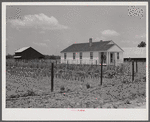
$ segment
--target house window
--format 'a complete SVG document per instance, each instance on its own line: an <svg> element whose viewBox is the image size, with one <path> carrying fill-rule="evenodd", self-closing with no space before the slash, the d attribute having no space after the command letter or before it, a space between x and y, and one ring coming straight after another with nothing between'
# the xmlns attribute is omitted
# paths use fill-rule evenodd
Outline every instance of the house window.
<svg viewBox="0 0 150 122"><path fill-rule="evenodd" d="M66 59L67 55L68 54L64 53L64 59Z"/></svg>
<svg viewBox="0 0 150 122"><path fill-rule="evenodd" d="M117 59L119 59L119 51L117 54Z"/></svg>
<svg viewBox="0 0 150 122"><path fill-rule="evenodd" d="M90 59L93 59L93 52L90 52Z"/></svg>
<svg viewBox="0 0 150 122"><path fill-rule="evenodd" d="M75 53L73 53L73 59L75 59Z"/></svg>
<svg viewBox="0 0 150 122"><path fill-rule="evenodd" d="M112 64L113 60L113 53L110 53L110 61Z"/></svg>
<svg viewBox="0 0 150 122"><path fill-rule="evenodd" d="M82 59L82 52L80 52L80 59Z"/></svg>

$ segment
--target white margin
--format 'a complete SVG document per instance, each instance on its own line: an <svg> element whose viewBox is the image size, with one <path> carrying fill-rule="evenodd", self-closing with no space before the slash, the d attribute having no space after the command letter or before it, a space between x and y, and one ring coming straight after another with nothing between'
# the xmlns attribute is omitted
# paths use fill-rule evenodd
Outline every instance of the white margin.
<svg viewBox="0 0 150 122"><path fill-rule="evenodd" d="M112 6L116 6L135 5L146 6L146 13L147 17L146 22L146 32L147 52L147 57L146 61L147 67L146 69L147 73L147 92L148 90L148 84L149 86L148 79L148 60L149 62L148 55L148 6L148 2L19 2L2 2L2 14L1 12L2 18L2 120L148 120L148 91L147 94L147 105L146 109L111 109L113 110L107 109L109 110L103 109L85 109L85 112L78 112L72 111L68 109L51 109L53 108L47 109L35 109L31 108L21 109L16 109L10 108L12 109L5 108L5 98L6 78L6 5L41 5L61 5L59 6L66 5L78 5L84 6L82 5L101 6Z"/></svg>

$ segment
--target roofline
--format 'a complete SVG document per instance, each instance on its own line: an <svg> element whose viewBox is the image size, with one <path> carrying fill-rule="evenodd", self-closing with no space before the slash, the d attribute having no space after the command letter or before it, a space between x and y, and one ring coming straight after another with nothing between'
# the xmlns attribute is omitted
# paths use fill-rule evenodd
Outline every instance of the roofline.
<svg viewBox="0 0 150 122"><path fill-rule="evenodd" d="M107 52L112 46L116 45L118 47L124 52L124 50L120 48L122 48L117 45L114 41L111 40L108 40L107 42L113 42L114 45L111 46L111 47L108 48L107 50L104 51L92 51L92 52ZM91 52L91 51L71 51L71 52L68 51L66 52L62 50L60 53L73 53L73 52ZM76 44L87 44L87 43L75 43L75 44L70 45L69 47L73 45L76 45ZM95 43L93 42L93 43ZM64 50L65 50L66 48ZM105 41L106 42L106 41ZM68 48L68 47L67 47Z"/></svg>
<svg viewBox="0 0 150 122"><path fill-rule="evenodd" d="M21 53L27 50L27 49L31 48L43 56L45 56L38 51L30 46L29 47L21 52L16 52L15 50L15 53Z"/></svg>
<svg viewBox="0 0 150 122"><path fill-rule="evenodd" d="M67 48L73 45L82 44L88 44L90 42L87 42L83 43L76 43L69 46ZM111 42L113 40L109 40L107 41L103 41L106 42ZM62 51L66 49L66 48L64 49L59 53L65 53ZM96 42L91 42L94 43L98 43ZM85 50L84 52L86 52ZM99 42L99 41L98 40L98 42Z"/></svg>
<svg viewBox="0 0 150 122"><path fill-rule="evenodd" d="M31 48L33 48L29 46L28 48L20 52L16 52L18 51L16 49L15 53L19 53L23 52L28 49ZM21 49L21 48L20 47L20 49ZM19 50L19 49L18 48L18 50Z"/></svg>
<svg viewBox="0 0 150 122"><path fill-rule="evenodd" d="M59 52L62 53L68 53L81 52L109 52L106 50L104 51L80 51L68 52Z"/></svg>
<svg viewBox="0 0 150 122"><path fill-rule="evenodd" d="M107 50L95 51L73 51L69 52L68 51L66 52L62 52L62 51L59 53L68 53L81 52L109 52L107 51L111 48L110 46ZM113 44L112 46L114 46ZM118 52L118 51L117 50L117 52ZM119 52L120 52L120 51L119 50Z"/></svg>
<svg viewBox="0 0 150 122"><path fill-rule="evenodd" d="M35 49L31 47L31 48L43 56L44 56L44 55L40 53L40 52Z"/></svg>
<svg viewBox="0 0 150 122"><path fill-rule="evenodd" d="M114 42L114 44L118 47L124 52L124 50Z"/></svg>

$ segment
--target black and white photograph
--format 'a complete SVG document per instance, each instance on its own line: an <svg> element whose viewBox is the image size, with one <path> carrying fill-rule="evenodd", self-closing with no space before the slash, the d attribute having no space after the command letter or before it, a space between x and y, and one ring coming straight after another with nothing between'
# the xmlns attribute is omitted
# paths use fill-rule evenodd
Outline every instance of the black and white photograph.
<svg viewBox="0 0 150 122"><path fill-rule="evenodd" d="M148 2L71 2L20 2L5 2L1 4L3 13L2 16L2 54L3 58L2 73L3 78L2 85L2 100L3 118L7 120L68 120L133 120L148 120L148 31ZM24 114L28 112L28 116Z"/></svg>

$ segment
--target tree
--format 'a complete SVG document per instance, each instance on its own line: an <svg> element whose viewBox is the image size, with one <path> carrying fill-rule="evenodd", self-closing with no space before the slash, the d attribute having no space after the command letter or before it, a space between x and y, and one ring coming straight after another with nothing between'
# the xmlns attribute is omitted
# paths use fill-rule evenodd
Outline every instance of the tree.
<svg viewBox="0 0 150 122"><path fill-rule="evenodd" d="M139 45L138 43L138 47L146 47L146 43L142 41Z"/></svg>
<svg viewBox="0 0 150 122"><path fill-rule="evenodd" d="M13 59L13 55L9 54L7 54L6 57L6 59Z"/></svg>

